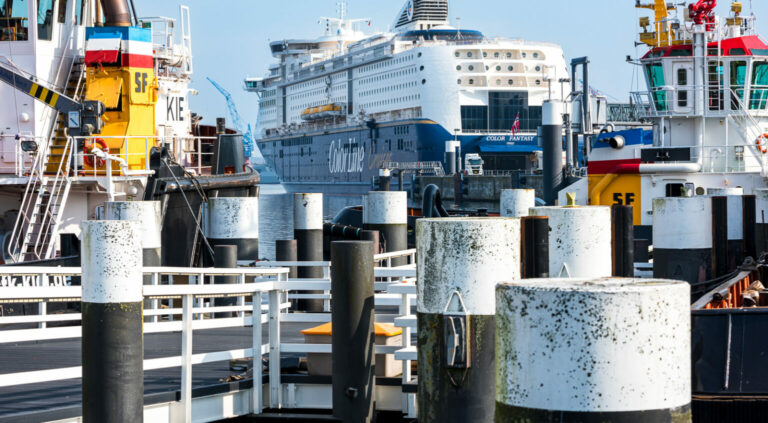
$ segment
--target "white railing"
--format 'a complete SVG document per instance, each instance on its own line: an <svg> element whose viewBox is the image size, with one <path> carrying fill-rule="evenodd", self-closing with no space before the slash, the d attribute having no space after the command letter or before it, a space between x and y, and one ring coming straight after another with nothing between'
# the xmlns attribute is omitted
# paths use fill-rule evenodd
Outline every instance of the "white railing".
<svg viewBox="0 0 768 423"><path fill-rule="evenodd" d="M289 268L283 267L244 267L232 269L172 268L144 268L144 274L152 277L152 284L143 286L145 301L150 303L145 313L144 334L181 333L181 355L143 360L145 371L181 367L181 408L184 422L191 421L193 365L239 359L252 359L253 387L247 394L250 403L245 411L258 414L265 408L309 408L307 404L296 403L299 397L289 393L285 401L282 394L302 387L288 387L281 383L280 356L284 353L331 353L331 344L284 343L280 340L281 323L303 323L314 325L331 321L331 313L292 313L286 292L331 291L330 262L270 263L276 265L324 267L323 279L288 279ZM397 308L396 315L389 315L402 330L402 346L376 346L376 354L393 355L402 362L402 384L412 383L411 362L416 356L415 346L411 345L411 336L416 326L416 318L412 313L415 297L415 266L411 264L401 267L375 269L375 307ZM67 286L68 278L82 275L80 268L46 268L0 267L0 303L40 303L43 311L48 302L80 302L81 287ZM17 343L81 338L81 313L29 316L0 316L0 351ZM193 354L192 341L196 330L251 326L252 347ZM80 378L82 370L80 365L34 371L0 374L0 388ZM406 394L398 387L400 398L398 410L415 417L415 394ZM402 252L377 255L377 261L388 262L397 257L408 257L413 264L415 249ZM213 298L225 296L238 298L236 306L214 306ZM262 386L262 368L261 357L269 354L268 387ZM237 276L238 284L212 284L214 276ZM315 395L311 405L316 409L319 403L330 409L330 402L322 403L330 394ZM44 325L49 322L69 322L72 326L49 328ZM234 312L236 317L218 317L215 313ZM262 339L262 327L268 325L268 339ZM387 315L377 314L376 321L386 319ZM174 285L174 277L176 282L185 279L188 283ZM181 306L175 305L173 299L181 299ZM255 325L253 315L261 317ZM167 302L167 308L162 308L160 302ZM246 303L248 297L254 300Z"/></svg>

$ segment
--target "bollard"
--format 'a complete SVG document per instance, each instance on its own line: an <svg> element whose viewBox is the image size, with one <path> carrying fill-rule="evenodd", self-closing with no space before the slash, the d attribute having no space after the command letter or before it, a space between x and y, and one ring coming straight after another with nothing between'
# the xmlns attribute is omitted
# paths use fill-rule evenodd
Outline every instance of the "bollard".
<svg viewBox="0 0 768 423"><path fill-rule="evenodd" d="M612 230L613 270L612 275L620 277L634 277L634 262L635 252L633 214L633 206L619 205L613 205L611 208Z"/></svg>
<svg viewBox="0 0 768 423"><path fill-rule="evenodd" d="M537 207L530 210L532 216L549 216L549 272L551 277L606 277L612 274L611 225L610 208L601 206L590 206L588 207Z"/></svg>
<svg viewBox="0 0 768 423"><path fill-rule="evenodd" d="M296 240L275 240L275 249L276 253L275 260L279 262L283 261L294 262L298 261L297 252L297 245ZM288 278L293 279L298 278L297 266L287 266L289 270ZM291 309L297 310L299 300L291 299L290 301L291 305ZM296 291L290 291L290 294L296 294Z"/></svg>
<svg viewBox="0 0 768 423"><path fill-rule="evenodd" d="M162 207L160 201L132 201L130 202L106 202L104 208L105 220L132 221L140 221L142 252L143 256L142 265L146 267L157 267L162 265L162 244L161 240L162 222ZM152 285L152 275L143 275L143 285ZM151 309L151 300L144 300L144 309ZM152 317L144 317L145 322L150 322Z"/></svg>
<svg viewBox="0 0 768 423"><path fill-rule="evenodd" d="M494 288L497 283L508 278L520 278L520 220L511 218L442 218L438 219L421 219L417 221L417 309L418 343L418 422L423 423L484 423L493 421L495 360L494 337Z"/></svg>
<svg viewBox="0 0 768 423"><path fill-rule="evenodd" d="M297 252L297 240L275 240L275 247L276 255L275 260L279 262L294 262L298 261ZM298 278L297 266L288 266L289 270L288 278L293 279Z"/></svg>
<svg viewBox="0 0 768 423"><path fill-rule="evenodd" d="M237 268L238 250L237 246L233 245L216 245L214 248L215 259L214 268ZM233 306L237 305L237 297L222 297L220 298L214 298L214 306L218 307ZM214 276L214 284L238 284L238 277L234 275L221 275L219 276ZM237 316L237 312L218 312L213 314L215 318L228 318Z"/></svg>
<svg viewBox="0 0 768 423"><path fill-rule="evenodd" d="M209 198L207 205L207 235L208 241L212 248L218 245L232 245L237 246L238 261L257 261L259 257L259 197L220 197L218 198ZM212 266L215 260L210 256L205 266Z"/></svg>
<svg viewBox="0 0 768 423"><path fill-rule="evenodd" d="M133 221L86 221L81 223L82 236L82 409L84 422L114 423L142 422L144 397L143 374L142 288L142 252L140 223Z"/></svg>
<svg viewBox="0 0 768 423"><path fill-rule="evenodd" d="M364 230L360 234L360 240L366 241L370 241L374 243L374 255L380 254L380 235L378 231Z"/></svg>
<svg viewBox="0 0 768 423"><path fill-rule="evenodd" d="M728 237L729 227L728 198L724 196L715 196L711 197L712 219L711 218L712 225L710 229L712 233L712 277L717 278L723 276L729 273L729 252Z"/></svg>
<svg viewBox="0 0 768 423"><path fill-rule="evenodd" d="M742 198L742 231L744 239L743 246L743 256L744 258L748 257L757 258L756 229L756 195L744 195Z"/></svg>
<svg viewBox="0 0 768 423"><path fill-rule="evenodd" d="M686 283L676 281L602 278L598 279L538 279L499 284L496 290L496 347L497 351L496 394L496 422L643 422L666 423L691 422L691 343L690 288Z"/></svg>
<svg viewBox="0 0 768 423"><path fill-rule="evenodd" d="M408 250L407 229L407 194L403 192L378 192L370 192L364 197L363 212L363 227L367 230L377 230L384 241L385 247L385 252L394 252ZM393 267L405 265L408 260L404 257L391 260Z"/></svg>
<svg viewBox="0 0 768 423"><path fill-rule="evenodd" d="M319 193L296 193L294 197L294 237L297 243L297 255L298 261L323 261L323 195ZM303 299L298 301L300 311L323 312L323 299ZM298 277L306 279L318 279L323 278L323 271L321 267L298 267ZM322 291L304 291L308 294L322 294Z"/></svg>
<svg viewBox="0 0 768 423"><path fill-rule="evenodd" d="M333 415L344 423L355 423L370 422L373 418L375 391L374 283L373 243L368 241L338 241L331 244L331 258L333 265L331 270L332 296L331 302L332 318L332 367Z"/></svg>
<svg viewBox="0 0 768 423"><path fill-rule="evenodd" d="M70 233L60 233L59 239L60 251L60 257L80 257L80 242L76 234Z"/></svg>
<svg viewBox="0 0 768 423"><path fill-rule="evenodd" d="M391 187L391 170L387 169L379 169L378 187L378 191L390 191Z"/></svg>
<svg viewBox="0 0 768 423"><path fill-rule="evenodd" d="M529 216L529 210L536 206L535 190L529 189L513 189L509 190L503 190L501 194L500 206L501 217L522 217Z"/></svg>
<svg viewBox="0 0 768 423"><path fill-rule="evenodd" d="M543 195L547 205L551 206L555 205L557 200L560 189L563 184L563 160L562 156L563 136L563 122L562 113L563 103L559 101L553 101L547 100L543 102L542 113L542 142L543 164L544 168L543 173Z"/></svg>
<svg viewBox="0 0 768 423"><path fill-rule="evenodd" d="M523 279L540 278L545 278L549 277L549 221L547 217L537 216L527 216L522 218L522 241L521 246L522 264L521 271Z"/></svg>
<svg viewBox="0 0 768 423"><path fill-rule="evenodd" d="M703 196L695 197L671 197L657 198L653 200L653 272L654 278L681 280L691 283L702 282L712 279L712 203L711 198Z"/></svg>
<svg viewBox="0 0 768 423"><path fill-rule="evenodd" d="M728 271L733 271L738 266L742 264L745 258L744 247L744 242L745 234L744 229L743 188L711 188L707 189L707 194L714 196L722 196L727 198L727 230L727 267Z"/></svg>

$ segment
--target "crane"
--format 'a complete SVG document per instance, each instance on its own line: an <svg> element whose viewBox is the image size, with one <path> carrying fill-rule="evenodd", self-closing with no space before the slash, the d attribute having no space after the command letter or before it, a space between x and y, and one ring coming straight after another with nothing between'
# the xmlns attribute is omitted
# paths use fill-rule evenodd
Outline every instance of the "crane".
<svg viewBox="0 0 768 423"><path fill-rule="evenodd" d="M32 97L41 101L58 112L66 115L69 134L73 136L88 136L94 133L99 134L103 126L102 117L106 110L104 104L98 101L89 101L79 102L68 97L63 94L39 84L32 78L24 75L0 62L0 81L7 83L16 89Z"/></svg>
<svg viewBox="0 0 768 423"><path fill-rule="evenodd" d="M247 125L247 129L245 128L241 117L237 109L231 94L224 88L209 77L208 76L208 81L225 97L228 109L228 112L233 123L235 129L242 133L243 133L243 142L244 152L246 159L249 159L253 153L254 143L252 132L250 124Z"/></svg>

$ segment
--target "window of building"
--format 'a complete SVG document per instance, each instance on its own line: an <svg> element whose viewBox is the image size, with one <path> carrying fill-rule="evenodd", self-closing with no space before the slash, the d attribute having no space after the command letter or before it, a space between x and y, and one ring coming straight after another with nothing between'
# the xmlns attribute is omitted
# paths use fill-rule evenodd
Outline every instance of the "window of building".
<svg viewBox="0 0 768 423"><path fill-rule="evenodd" d="M38 39L43 40L52 40L53 16L53 0L38 0L38 14L37 18L38 32Z"/></svg>
<svg viewBox="0 0 768 423"><path fill-rule="evenodd" d="M0 41L24 41L28 40L28 10L27 8L28 2L24 0L0 0Z"/></svg>

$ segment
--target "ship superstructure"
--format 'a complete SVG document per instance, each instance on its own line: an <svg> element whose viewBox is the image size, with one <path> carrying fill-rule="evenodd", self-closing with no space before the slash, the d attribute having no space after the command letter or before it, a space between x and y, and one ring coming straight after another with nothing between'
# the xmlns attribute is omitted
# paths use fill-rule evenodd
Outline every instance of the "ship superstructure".
<svg viewBox="0 0 768 423"><path fill-rule="evenodd" d="M749 195L757 188L766 188L768 125L768 45L754 30L755 17L743 15L741 2L732 2L730 16L723 18L714 14L715 0L702 0L681 9L659 0L647 4L638 2L638 7L654 10L654 18L640 17L640 41L648 45L649 51L634 63L642 68L648 90L632 93L641 117L652 123L653 131L639 129L601 134L593 143L589 163L589 183L581 182L567 190L583 192L583 200L595 205L620 204L634 205L635 224L643 238L650 237L653 199L659 197L703 195L710 188L741 187Z"/></svg>
<svg viewBox="0 0 768 423"><path fill-rule="evenodd" d="M348 20L341 4L339 18L325 18L326 35L313 40L286 39L272 42L269 47L277 60L264 78L245 78L246 90L257 93L260 99L258 119L261 135L257 144L269 165L274 168L285 185L324 190L364 190L386 163L443 162L446 140L460 140L463 153L480 153L489 171L525 170L537 167L537 129L541 124L541 104L546 99L561 99L563 79L568 77L562 49L556 44L497 38L489 40L479 31L450 27L447 0L409 0L396 16L391 31L367 35L359 30L370 20Z"/></svg>
<svg viewBox="0 0 768 423"><path fill-rule="evenodd" d="M30 92L22 92L10 83L0 83L0 242L1 249L0 262L50 259L57 256L59 233L79 233L79 222L95 217L104 201L142 198L149 177L155 173L149 168L152 148L168 147L172 160L185 165L200 164L201 157L192 153L199 141L192 136L192 120L188 105L192 67L189 9L182 5L180 21L163 17L139 18L126 2L109 0L57 1L32 1L0 0L0 64L8 74L16 74L35 82ZM54 110L56 92L76 102L98 101L104 106L103 127L92 135L70 133L74 117Z"/></svg>

